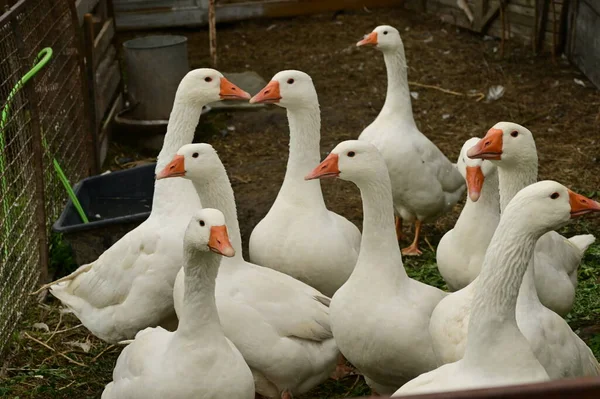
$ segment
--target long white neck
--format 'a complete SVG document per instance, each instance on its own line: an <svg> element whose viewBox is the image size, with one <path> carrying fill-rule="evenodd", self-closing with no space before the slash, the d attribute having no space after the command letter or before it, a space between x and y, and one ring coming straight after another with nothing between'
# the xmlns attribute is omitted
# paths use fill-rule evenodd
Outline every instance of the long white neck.
<svg viewBox="0 0 600 399"><path fill-rule="evenodd" d="M197 337L204 330L222 331L215 300L215 287L221 256L212 252L195 250L186 247L184 251L184 295L182 311L179 316L179 325L176 333L188 337Z"/></svg>
<svg viewBox="0 0 600 399"><path fill-rule="evenodd" d="M400 119L406 123L411 123L416 126L414 120L407 74L407 65L403 45L396 51L387 51L383 53L387 72L387 91L384 105L378 117L386 116Z"/></svg>
<svg viewBox="0 0 600 399"><path fill-rule="evenodd" d="M538 169L538 165L537 161L512 167L498 167L501 212L503 212L508 204L519 191L537 181ZM524 309L542 306L538 296L535 284L535 275L533 257L533 251L531 251L527 260L526 272L521 285L518 300L518 305L520 309Z"/></svg>
<svg viewBox="0 0 600 399"><path fill-rule="evenodd" d="M459 234L463 233L468 234L474 229L479 230L494 231L500 219L500 215L498 175L497 170L494 171L485 177L480 196L477 202L474 202L467 196L466 202L456 223L454 229L454 234ZM487 239L492 238L488 234ZM485 223L480 222L485 220Z"/></svg>
<svg viewBox="0 0 600 399"><path fill-rule="evenodd" d="M531 162L530 164L511 167L505 167L499 166L498 169L499 182L500 202L501 212L503 212L507 205L520 190L536 182L538 173L538 167L537 162Z"/></svg>
<svg viewBox="0 0 600 399"><path fill-rule="evenodd" d="M539 235L527 232L526 221L519 219L518 215L508 215L504 214L488 248L476 288L469 324L466 350L464 358L468 361L480 362L485 361L483 354L489 353L490 344L503 341L498 337L519 337L516 316L516 309L517 299L523 278L531 259Z"/></svg>
<svg viewBox="0 0 600 399"><path fill-rule="evenodd" d="M359 255L356 266L351 277L370 281L373 286L376 282L384 286L397 287L400 283L408 278L402 262L402 258L396 236L394 220L394 211L390 180L388 173L381 172L377 174L374 178L355 182L360 189L363 205L363 226L362 237Z"/></svg>
<svg viewBox="0 0 600 399"><path fill-rule="evenodd" d="M236 253L235 258L242 258L242 244L233 189L232 188L224 166L220 161L214 166L219 169L213 176L201 182L193 181L193 185L197 192L203 207L219 209L224 215L229 238Z"/></svg>
<svg viewBox="0 0 600 399"><path fill-rule="evenodd" d="M186 144L190 144L193 140L195 130L200 118L202 106L182 102L177 100L174 103L167 128L167 132L164 138L163 146L158 156L155 171L157 175L171 161L181 147ZM183 179L163 179L155 181L155 189L153 197L152 214L162 214L170 212L181 206L188 205L181 201L173 201L174 193L183 193L190 187L190 182Z"/></svg>
<svg viewBox="0 0 600 399"><path fill-rule="evenodd" d="M304 178L314 167L320 163L320 112L318 104L305 107L287 109L290 133L289 155L285 177L277 198L285 198L286 202L300 203L303 205L325 207L319 179L305 181Z"/></svg>

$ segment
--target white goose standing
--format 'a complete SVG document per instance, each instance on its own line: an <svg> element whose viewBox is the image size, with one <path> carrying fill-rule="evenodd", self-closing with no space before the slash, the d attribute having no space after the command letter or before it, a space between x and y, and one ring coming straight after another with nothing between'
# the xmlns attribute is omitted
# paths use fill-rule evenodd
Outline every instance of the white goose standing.
<svg viewBox="0 0 600 399"><path fill-rule="evenodd" d="M290 127L290 148L286 174L276 200L267 214L252 231L249 243L249 253L251 261L289 275L315 288L330 297L345 283L355 266L359 251L361 235L357 227L346 219L326 208L319 180L307 182L303 178L320 160L320 114L317 93L309 75L300 71L289 70L277 73L268 85L250 100L251 103L273 103L287 109L287 114ZM278 247L272 244L275 237L282 243Z"/></svg>
<svg viewBox="0 0 600 399"><path fill-rule="evenodd" d="M499 205L498 178L496 166L487 160L471 159L467 157L466 152L478 142L479 138L473 137L465 142L462 148L456 165L460 173L465 177L468 193L465 205L453 229L449 230L441 239L437 248L436 257L438 269L452 292L463 288L473 281L479 274L488 245L493 235L500 218ZM486 223L479 222L486 219ZM449 296L443 300L448 301Z"/></svg>
<svg viewBox="0 0 600 399"><path fill-rule="evenodd" d="M315 289L285 274L247 262L242 258L242 242L237 218L234 194L224 167L214 149L208 144L189 144L182 147L168 166L156 178L183 177L191 180L204 206L220 209L224 214L232 244L236 252L235 257L223 259L217 280L216 295L217 308L225 334L239 349L253 373L257 392L265 397L289 399L293 396L306 392L327 379L335 368L339 352L331 333L328 307L330 300ZM181 314L183 303L183 282L185 274L183 269L177 276L173 292L177 314ZM278 237L273 237L273 245L278 246Z"/></svg>
<svg viewBox="0 0 600 399"><path fill-rule="evenodd" d="M357 46L372 45L383 53L387 71L388 86L384 105L376 119L364 129L359 138L376 146L383 156L389 172L396 215L396 230L399 238L401 234L401 224L403 220L415 223L415 236L411 245L401 251L405 255L419 255L418 242L422 223L432 221L450 210L461 198L465 189L464 179L442 152L426 137L419 131L414 120L408 83L406 59L403 44L398 30L390 26L379 26L373 32L357 43Z"/></svg>
<svg viewBox="0 0 600 399"><path fill-rule="evenodd" d="M133 342L126 347L119 356L113 374L113 381L107 385L101 399L155 399L172 398L187 399L224 397L246 399L254 398L254 384L251 372L239 351L224 335L215 303L215 283L222 256L232 257L235 252L229 241L223 215L219 210L206 208L198 211L189 222L184 239L185 294L178 327L174 333L158 327L140 331Z"/></svg>
<svg viewBox="0 0 600 399"><path fill-rule="evenodd" d="M558 183L551 181L543 181L531 185L520 191L505 208L486 254L473 303L472 315L469 322L467 345L464 357L459 361L444 365L411 381L398 390L393 396L398 396L518 384L549 380L548 374L537 358L517 324L516 309L520 289L537 241L544 233L560 227L568 222L570 218L594 211L600 211L600 204L572 192Z"/></svg>
<svg viewBox="0 0 600 399"><path fill-rule="evenodd" d="M94 335L110 343L133 338L138 331L147 327L161 325L171 328L176 320L173 307L173 286L177 272L182 268L183 238L186 227L193 213L202 206L189 181L156 181L151 214L148 219L117 242L92 263L80 266L75 272L45 286L51 288L50 292L69 308ZM182 80L177 90L163 146L158 156L156 171L161 171L181 146L192 142L203 106L220 99L247 99L251 96L225 79L221 73L213 69L197 69L188 73Z"/></svg>
<svg viewBox="0 0 600 399"><path fill-rule="evenodd" d="M533 351L552 379L581 376L598 375L600 370L598 364L590 350L561 317L543 305L538 297L534 280L549 269L543 265L534 271L534 264L538 261L535 255L537 245L522 283L517 302L517 322L520 330L528 340ZM469 157L489 159L498 166L501 206L505 206L519 190L527 185L527 179L535 180L537 173L537 157L531 132L523 127L512 123L501 122L491 129L493 135L499 129L505 132L504 146L500 144L484 145L489 139L487 135L472 149L467 152ZM439 303L433 313L429 329L439 364L454 362L462 358L468 341L467 327L473 299L480 283L479 277L463 289L453 293ZM592 240L594 236L577 236L570 239L577 243L586 241L583 248L579 249L577 263ZM493 159L501 155L502 160ZM492 151L497 153L493 156L489 156ZM483 149L488 151L487 156ZM562 259L558 253L558 259Z"/></svg>
<svg viewBox="0 0 600 399"><path fill-rule="evenodd" d="M307 179L337 177L354 182L360 190L363 203L363 233L358 261L349 279L333 296L330 306L331 325L334 337L342 353L364 376L370 387L379 394L390 394L411 379L436 367L436 361L428 331L429 320L432 311L445 294L438 289L409 278L403 266L401 254L395 234L394 213L390 181L383 158L375 146L363 141L352 140L340 143L331 152L329 156L308 175Z"/></svg>
<svg viewBox="0 0 600 399"><path fill-rule="evenodd" d="M537 242L534 254L535 280L535 286L541 302L548 308L562 316L566 315L572 308L575 296L575 289L577 285L577 271L585 250L595 241L595 237L589 234L575 236L567 239L552 230L546 234ZM521 125L507 122L499 122L491 128L483 139L473 149L469 150L468 155L490 160L497 165L500 183L500 204L502 209L519 190L537 180L538 168L538 158L534 139L530 131Z"/></svg>

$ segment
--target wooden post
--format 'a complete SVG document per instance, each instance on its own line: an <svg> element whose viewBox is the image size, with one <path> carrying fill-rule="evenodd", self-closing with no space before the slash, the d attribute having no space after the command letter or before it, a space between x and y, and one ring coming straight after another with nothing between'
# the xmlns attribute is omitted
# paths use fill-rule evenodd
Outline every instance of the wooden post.
<svg viewBox="0 0 600 399"><path fill-rule="evenodd" d="M70 12L72 16L73 32L76 47L78 51L77 57L79 68L79 73L81 81L81 91L84 102L84 116L85 120L84 125L88 133L87 148L89 154L88 158L89 162L87 175L98 174L100 167L97 157L97 147L95 130L95 120L94 113L91 106L90 89L88 86L88 75L86 72L86 64L84 58L85 56L83 38L81 36L77 11L75 2L69 1Z"/></svg>
<svg viewBox="0 0 600 399"><path fill-rule="evenodd" d="M86 95L88 99L89 119L91 123L92 140L94 153L93 153L96 172L100 169L99 148L99 142L97 125L99 125L98 117L96 110L96 91L97 91L95 75L94 44L94 27L93 16L90 12L84 15L83 26L83 36L84 34L83 47L84 55L86 62L84 74L86 81L86 85L88 88Z"/></svg>
<svg viewBox="0 0 600 399"><path fill-rule="evenodd" d="M30 118L29 122L32 139L32 152L34 192L35 199L34 224L38 240L39 262L39 274L38 283L43 284L48 283L48 267L49 263L48 238L46 227L45 198L43 154L42 145L42 136L38 110L38 97L36 93L35 86L36 77L35 76L21 89L24 91L30 113ZM16 17L11 20L11 26L15 34L19 55L21 61L19 71L20 76L24 75L27 69L22 67L27 57L24 47L23 36L19 29L19 23Z"/></svg>
<svg viewBox="0 0 600 399"><path fill-rule="evenodd" d="M210 54L213 68L217 68L217 48L216 27L215 0L209 0L208 16L209 22L209 32L210 50Z"/></svg>

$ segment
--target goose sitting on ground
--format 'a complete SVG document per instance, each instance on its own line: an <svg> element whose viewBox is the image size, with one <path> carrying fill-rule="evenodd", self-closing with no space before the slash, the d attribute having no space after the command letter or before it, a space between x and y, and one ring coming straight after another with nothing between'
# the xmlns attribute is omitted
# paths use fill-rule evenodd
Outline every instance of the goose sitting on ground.
<svg viewBox="0 0 600 399"><path fill-rule="evenodd" d="M478 142L479 138L474 137L466 141L461 150L457 163L457 169L465 177L468 193L465 205L454 227L443 236L438 245L436 255L438 269L452 292L463 288L473 281L479 273L486 251L500 218L499 205L498 178L496 167L489 160L471 159L466 156L466 152ZM486 219L486 223L479 222Z"/></svg>
<svg viewBox="0 0 600 399"><path fill-rule="evenodd" d="M157 179L180 177L191 180L203 205L220 209L224 214L232 244L236 252L236 256L223 260L217 279L216 294L216 304L225 335L237 346L253 373L257 392L266 397L287 399L306 392L327 379L335 368L339 352L331 332L329 317L329 299L313 288L285 274L247 262L242 258L242 245L233 191L223 165L214 149L208 144L190 144L182 147L169 165L158 175ZM185 274L183 269L177 276L173 293L177 314L181 314L183 299L183 282ZM273 237L273 246L278 245L278 237Z"/></svg>
<svg viewBox="0 0 600 399"><path fill-rule="evenodd" d="M356 46L373 45L383 53L387 71L388 84L385 102L377 118L363 130L358 139L374 144L382 154L389 171L396 214L396 223L397 236L401 236L401 220L415 222L415 236L412 244L401 251L405 255L419 255L418 242L422 223L432 221L451 210L460 199L465 191L465 181L454 166L438 148L426 137L417 128L413 115L407 75L407 68L404 47L398 30L390 26L379 26L362 40Z"/></svg>
<svg viewBox="0 0 600 399"><path fill-rule="evenodd" d="M134 341L125 348L118 358L113 374L113 381L107 385L101 399L114 399L127 398L131 399L170 398L188 399L221 397L254 399L254 384L251 372L239 351L224 335L215 303L215 282L222 256L232 257L235 252L229 241L223 214L218 210L206 208L198 211L189 223L184 238L185 293L177 330L171 333L159 327L146 329L139 332Z"/></svg>
<svg viewBox="0 0 600 399"><path fill-rule="evenodd" d="M43 287L51 287L50 292L69 308L92 333L101 339L111 343L133 338L138 331L150 326L162 325L171 329L177 325L173 305L173 286L176 275L182 266L183 240L185 229L193 213L202 206L190 182L182 180L156 181L151 214L147 220L124 236L92 263L80 266L75 272ZM182 80L177 90L163 146L158 158L156 172L161 171L182 145L192 142L203 106L220 99L249 99L250 95L225 79L221 73L212 69L197 69L188 73Z"/></svg>
<svg viewBox="0 0 600 399"><path fill-rule="evenodd" d="M520 191L505 208L486 254L473 304L472 315L469 322L467 345L464 358L454 363L446 364L411 381L398 390L393 396L397 396L528 383L549 380L548 374L537 358L517 325L516 310L520 287L534 250L536 241L544 234L565 224L573 217L600 210L600 204L572 192L558 183L551 181L543 181L529 186Z"/></svg>
<svg viewBox="0 0 600 399"><path fill-rule="evenodd" d="M360 190L363 203L363 232L358 260L355 268L349 279L333 296L330 306L330 316L333 335L342 353L364 376L370 387L379 394L391 394L407 381L436 367L436 361L428 332L429 321L432 311L445 294L438 289L409 278L403 266L401 253L395 233L393 201L390 182L383 157L373 145L363 141L351 140L338 144L326 159L309 174L306 179L337 177L354 182Z"/></svg>
<svg viewBox="0 0 600 399"><path fill-rule="evenodd" d="M273 103L287 109L287 114L290 127L290 148L286 174L276 200L267 214L252 231L249 244L249 254L252 262L280 271L308 284L328 296L332 296L348 278L354 268L358 254L361 236L357 227L346 219L326 208L319 180L307 182L303 178L320 160L320 114L317 94L310 76L300 71L289 70L277 73L266 87L250 100L251 103ZM273 246L273 240L276 236L281 245Z"/></svg>

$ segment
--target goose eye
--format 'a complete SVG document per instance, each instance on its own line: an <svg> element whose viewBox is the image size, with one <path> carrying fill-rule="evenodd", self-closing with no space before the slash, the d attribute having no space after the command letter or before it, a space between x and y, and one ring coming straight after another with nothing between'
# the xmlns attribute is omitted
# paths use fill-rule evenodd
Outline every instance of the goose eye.
<svg viewBox="0 0 600 399"><path fill-rule="evenodd" d="M550 198L552 199L556 199L560 197L558 196L560 196L558 192L553 192L555 193L551 194Z"/></svg>
<svg viewBox="0 0 600 399"><path fill-rule="evenodd" d="M205 222L202 220L199 221L200 226L204 227L205 226Z"/></svg>
<svg viewBox="0 0 600 399"><path fill-rule="evenodd" d="M513 131L512 133L511 131L511 136L513 137L517 137L519 134L519 132L517 131Z"/></svg>
<svg viewBox="0 0 600 399"><path fill-rule="evenodd" d="M211 77L207 77L203 80L205 80L205 82L211 82L212 80L212 78Z"/></svg>
<svg viewBox="0 0 600 399"><path fill-rule="evenodd" d="M294 83L294 79L291 78L287 80L288 85L289 84L293 84Z"/></svg>
<svg viewBox="0 0 600 399"><path fill-rule="evenodd" d="M386 35L388 34L388 31L384 31L383 34Z"/></svg>
<svg viewBox="0 0 600 399"><path fill-rule="evenodd" d="M192 157L195 158L196 158L200 155L198 154L200 153L197 152L193 153Z"/></svg>
<svg viewBox="0 0 600 399"><path fill-rule="evenodd" d="M350 151L347 153L348 157L353 157L355 156L355 152L354 151Z"/></svg>

